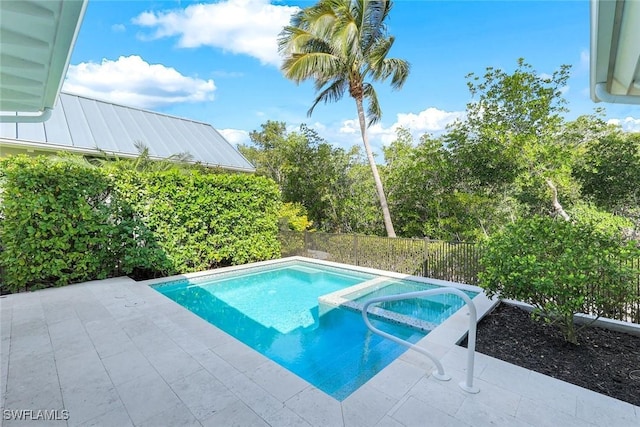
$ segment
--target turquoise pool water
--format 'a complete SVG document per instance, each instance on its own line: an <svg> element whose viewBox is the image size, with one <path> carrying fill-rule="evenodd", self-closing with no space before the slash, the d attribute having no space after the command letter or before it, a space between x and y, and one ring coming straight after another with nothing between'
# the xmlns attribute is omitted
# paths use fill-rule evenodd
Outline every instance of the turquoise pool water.
<svg viewBox="0 0 640 427"><path fill-rule="evenodd" d="M345 398L403 353L406 348L372 333L366 327L360 314L344 309L333 309L319 317L318 310L318 297L371 279L376 276L348 270L336 269L304 262L274 264L267 268L250 269L231 274L217 275L195 280L184 280L153 286L156 290L273 360L338 400ZM423 337L425 333L403 326L374 320L374 326L414 343Z"/></svg>
<svg viewBox="0 0 640 427"><path fill-rule="evenodd" d="M407 300L391 301L375 304L379 307L394 312L429 322L429 323L437 325L441 323L465 305L464 301L458 296L451 294L441 294ZM439 288L438 286L425 283L408 280L390 280L388 285L365 294L360 294L352 300L363 303L367 300L375 297L399 294L400 293L413 292ZM462 291L472 299L479 293L470 291L464 290ZM350 299L348 294L345 298Z"/></svg>

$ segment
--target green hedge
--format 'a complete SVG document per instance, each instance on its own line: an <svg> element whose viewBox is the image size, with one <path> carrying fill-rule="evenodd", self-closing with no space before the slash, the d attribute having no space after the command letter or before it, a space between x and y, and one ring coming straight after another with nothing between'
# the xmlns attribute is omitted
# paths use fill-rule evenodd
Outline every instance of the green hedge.
<svg viewBox="0 0 640 427"><path fill-rule="evenodd" d="M201 270L229 264L240 264L278 257L280 253L280 245L277 237L280 202L279 190L273 181L263 177L235 174L204 174L194 171L170 171L141 174L137 172L122 172L117 183L119 194L140 214L171 261L174 270L182 273Z"/></svg>
<svg viewBox="0 0 640 427"><path fill-rule="evenodd" d="M276 185L270 180L250 175L232 175L208 174L196 171L143 172L129 171L111 171L68 160L62 161L44 157L15 156L0 161L0 280L3 292L54 286L142 271L154 276L194 271L223 265L244 263L279 256L280 247L277 237L280 196Z"/></svg>

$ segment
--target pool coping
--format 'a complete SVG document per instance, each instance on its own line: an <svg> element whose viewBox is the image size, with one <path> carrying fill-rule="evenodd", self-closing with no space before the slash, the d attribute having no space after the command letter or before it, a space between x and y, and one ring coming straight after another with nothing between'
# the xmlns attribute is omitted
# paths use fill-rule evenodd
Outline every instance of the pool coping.
<svg viewBox="0 0 640 427"><path fill-rule="evenodd" d="M363 267L298 256L283 258L227 267L177 275L137 282L138 284L150 287L164 283L186 279L192 279L244 270L244 269L262 267L294 261L299 261L308 263L349 270L397 279L411 280L428 284L478 292L477 296L472 300L476 308L478 322L498 304L498 299L489 299L485 294L482 288L476 286L437 279L428 278L393 272L367 267ZM421 347L438 357L442 356L465 339L468 335L470 323L470 313L467 305L465 305L413 345ZM371 378L356 391L365 388L368 384L372 383L387 369L393 370L394 366L416 357L427 358L414 352L407 351L397 358L381 371ZM253 352L274 364L281 365L247 346ZM312 387L337 402L339 401L307 382ZM292 372L285 370L292 375L305 381ZM213 327L218 329L215 325L208 323ZM462 381L463 377L455 380ZM369 313L374 313L376 308Z"/></svg>

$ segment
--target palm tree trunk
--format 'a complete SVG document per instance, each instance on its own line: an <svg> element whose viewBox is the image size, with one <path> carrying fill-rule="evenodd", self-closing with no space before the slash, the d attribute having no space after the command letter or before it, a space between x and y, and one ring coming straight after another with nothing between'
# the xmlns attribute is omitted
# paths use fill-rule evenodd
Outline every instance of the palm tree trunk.
<svg viewBox="0 0 640 427"><path fill-rule="evenodd" d="M366 153L373 175L376 189L382 210L385 227L388 237L396 237L383 187L371 148L368 141L366 130L366 125L365 116L363 108L362 99L355 98L356 102L361 133L362 138Z"/></svg>

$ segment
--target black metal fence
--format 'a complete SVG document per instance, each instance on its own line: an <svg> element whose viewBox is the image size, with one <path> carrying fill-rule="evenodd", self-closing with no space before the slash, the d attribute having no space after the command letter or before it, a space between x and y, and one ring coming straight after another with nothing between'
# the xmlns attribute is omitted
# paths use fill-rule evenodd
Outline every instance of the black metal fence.
<svg viewBox="0 0 640 427"><path fill-rule="evenodd" d="M481 269L479 261L483 252L483 247L477 244L450 242L420 239L392 238L351 234L337 234L317 232L281 232L282 257L297 255L360 266L375 268L407 274L433 278L474 285L478 285L478 273ZM606 316L613 319L640 323L640 274L637 279L636 290L637 298L635 302L611 310ZM634 266L640 269L640 259L634 261ZM592 292L602 292L595 285Z"/></svg>
<svg viewBox="0 0 640 427"><path fill-rule="evenodd" d="M351 234L336 234L317 232L281 232L282 256L298 255L361 266L469 284L476 285L482 246L468 243L455 243L423 239L392 238Z"/></svg>

